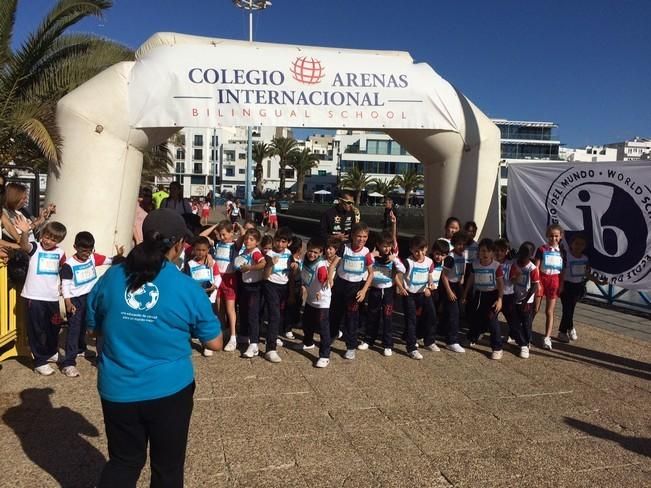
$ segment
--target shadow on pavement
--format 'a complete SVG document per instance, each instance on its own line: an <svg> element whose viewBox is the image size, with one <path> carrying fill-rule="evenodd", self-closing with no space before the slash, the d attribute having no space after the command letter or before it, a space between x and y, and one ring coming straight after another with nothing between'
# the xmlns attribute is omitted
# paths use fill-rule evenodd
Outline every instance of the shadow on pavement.
<svg viewBox="0 0 651 488"><path fill-rule="evenodd" d="M12 428L21 443L22 449L30 460L54 478L62 487L86 487L95 486L105 462L103 454L81 436L99 437L99 431L84 416L66 407L53 407L49 396L55 391L50 388L29 388L20 393L22 404L8 409L2 418L5 424Z"/></svg>
<svg viewBox="0 0 651 488"><path fill-rule="evenodd" d="M627 436L605 429L599 426L568 417L565 417L565 423L570 426L576 429L584 432L592 437L596 437L618 443L623 448L636 453L647 457L651 457L651 438Z"/></svg>

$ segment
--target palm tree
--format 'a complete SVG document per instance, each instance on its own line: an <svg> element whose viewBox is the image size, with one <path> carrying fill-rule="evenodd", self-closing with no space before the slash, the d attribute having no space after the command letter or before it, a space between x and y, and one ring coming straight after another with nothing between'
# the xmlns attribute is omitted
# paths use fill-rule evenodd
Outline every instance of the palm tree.
<svg viewBox="0 0 651 488"><path fill-rule="evenodd" d="M424 179L423 175L419 174L413 169L409 169L406 173L399 175L395 176L396 183L404 190L405 194L405 202L406 206L409 206L411 194L414 190L422 186Z"/></svg>
<svg viewBox="0 0 651 488"><path fill-rule="evenodd" d="M393 192L400 186L397 182L395 177L390 180L386 180L381 178L377 178L373 179L370 183L374 186L374 191L381 194L385 197L389 195Z"/></svg>
<svg viewBox="0 0 651 488"><path fill-rule="evenodd" d="M149 181L153 181L154 177L158 177L165 176L170 174L170 169L174 164L173 155L167 142L152 146L149 150L143 152L143 166L141 180L141 185Z"/></svg>
<svg viewBox="0 0 651 488"><path fill-rule="evenodd" d="M355 201L358 206L360 203L361 192L368 186L371 181L369 176L356 166L354 166L347 172L342 175L340 183L341 187L352 190L355 194Z"/></svg>
<svg viewBox="0 0 651 488"><path fill-rule="evenodd" d="M297 184L296 197L296 201L303 201L303 189L305 177L308 171L318 166L320 160L317 154L312 153L310 149L306 148L294 152L290 160L290 166L294 168L296 172L296 186Z"/></svg>
<svg viewBox="0 0 651 488"><path fill-rule="evenodd" d="M297 150L297 142L294 138L276 137L272 139L271 145L273 152L273 154L279 156L280 177L279 190L279 194L282 195L285 191L285 169L290 160L292 153Z"/></svg>
<svg viewBox="0 0 651 488"><path fill-rule="evenodd" d="M273 154L273 150L268 144L260 142L255 142L252 149L252 158L256 163L254 171L255 181L255 192L259 197L263 192L263 159Z"/></svg>
<svg viewBox="0 0 651 488"><path fill-rule="evenodd" d="M1 0L0 5L0 162L14 162L40 168L49 165L54 169L60 164L60 149L61 139L56 126L55 111L57 101L64 95L108 67L118 62L133 59L133 52L120 44L90 34L66 33L67 28L90 16L101 16L103 12L112 6L112 0L58 0L34 32L29 35L15 52L11 47L18 0Z"/></svg>

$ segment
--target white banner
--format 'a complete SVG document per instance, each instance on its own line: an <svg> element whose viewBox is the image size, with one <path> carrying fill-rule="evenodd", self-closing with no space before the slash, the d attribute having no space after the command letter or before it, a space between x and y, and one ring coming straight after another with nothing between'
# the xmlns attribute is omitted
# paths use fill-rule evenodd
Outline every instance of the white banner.
<svg viewBox="0 0 651 488"><path fill-rule="evenodd" d="M508 167L507 233L513 245L518 245L524 241L531 241L537 245L544 243L546 226L559 223L565 231L565 242L569 242L574 234L581 233L586 237L588 243L586 251L592 268L611 284L628 289L642 291L651 290L651 162L636 161L631 162L597 163L557 163L513 164Z"/></svg>
<svg viewBox="0 0 651 488"><path fill-rule="evenodd" d="M370 128L415 128L459 131L463 126L463 114L458 92L426 64L415 64L406 53L387 53L267 44L251 44L216 39L213 44L193 44L155 45L137 58L129 83L130 124L134 127L210 127L260 125L264 126Z"/></svg>

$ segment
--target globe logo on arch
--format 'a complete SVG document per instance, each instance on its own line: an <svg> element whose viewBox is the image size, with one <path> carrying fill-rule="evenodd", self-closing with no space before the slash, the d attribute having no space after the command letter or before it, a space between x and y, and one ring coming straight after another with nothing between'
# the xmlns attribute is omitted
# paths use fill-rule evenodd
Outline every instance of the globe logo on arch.
<svg viewBox="0 0 651 488"><path fill-rule="evenodd" d="M325 75L324 67L322 65L320 61L311 57L303 56L301 57L297 57L292 63L290 69L293 78L297 81L304 84L319 84Z"/></svg>
<svg viewBox="0 0 651 488"><path fill-rule="evenodd" d="M157 303L160 297L160 293L156 285L150 283L146 283L136 290L132 292L128 287L125 291L125 300L128 306L133 309L139 311L147 311L152 309Z"/></svg>

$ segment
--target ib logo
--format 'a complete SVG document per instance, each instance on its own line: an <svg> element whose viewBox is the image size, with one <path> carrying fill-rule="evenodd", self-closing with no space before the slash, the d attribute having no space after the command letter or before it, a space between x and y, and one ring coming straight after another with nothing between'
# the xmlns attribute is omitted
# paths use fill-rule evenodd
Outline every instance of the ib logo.
<svg viewBox="0 0 651 488"><path fill-rule="evenodd" d="M297 81L304 84L319 84L325 75L324 67L322 65L320 61L311 57L304 56L302 57L297 57L292 63L290 69L293 78Z"/></svg>
<svg viewBox="0 0 651 488"><path fill-rule="evenodd" d="M570 243L573 235L580 233L586 236L588 243L585 253L589 256L592 269L610 276L611 280L637 282L643 279L651 270L644 267L646 252L651 243L651 214L648 210L651 206L651 191L646 185L637 183L632 175L626 174L626 170L614 169L606 165L602 167L572 167L556 178L550 187L545 200L549 223L559 223L565 230L565 240Z"/></svg>
<svg viewBox="0 0 651 488"><path fill-rule="evenodd" d="M125 291L125 300L128 306L133 309L139 311L147 311L152 309L158 302L160 295L157 286L152 283L146 283L135 291L130 291L128 287Z"/></svg>

